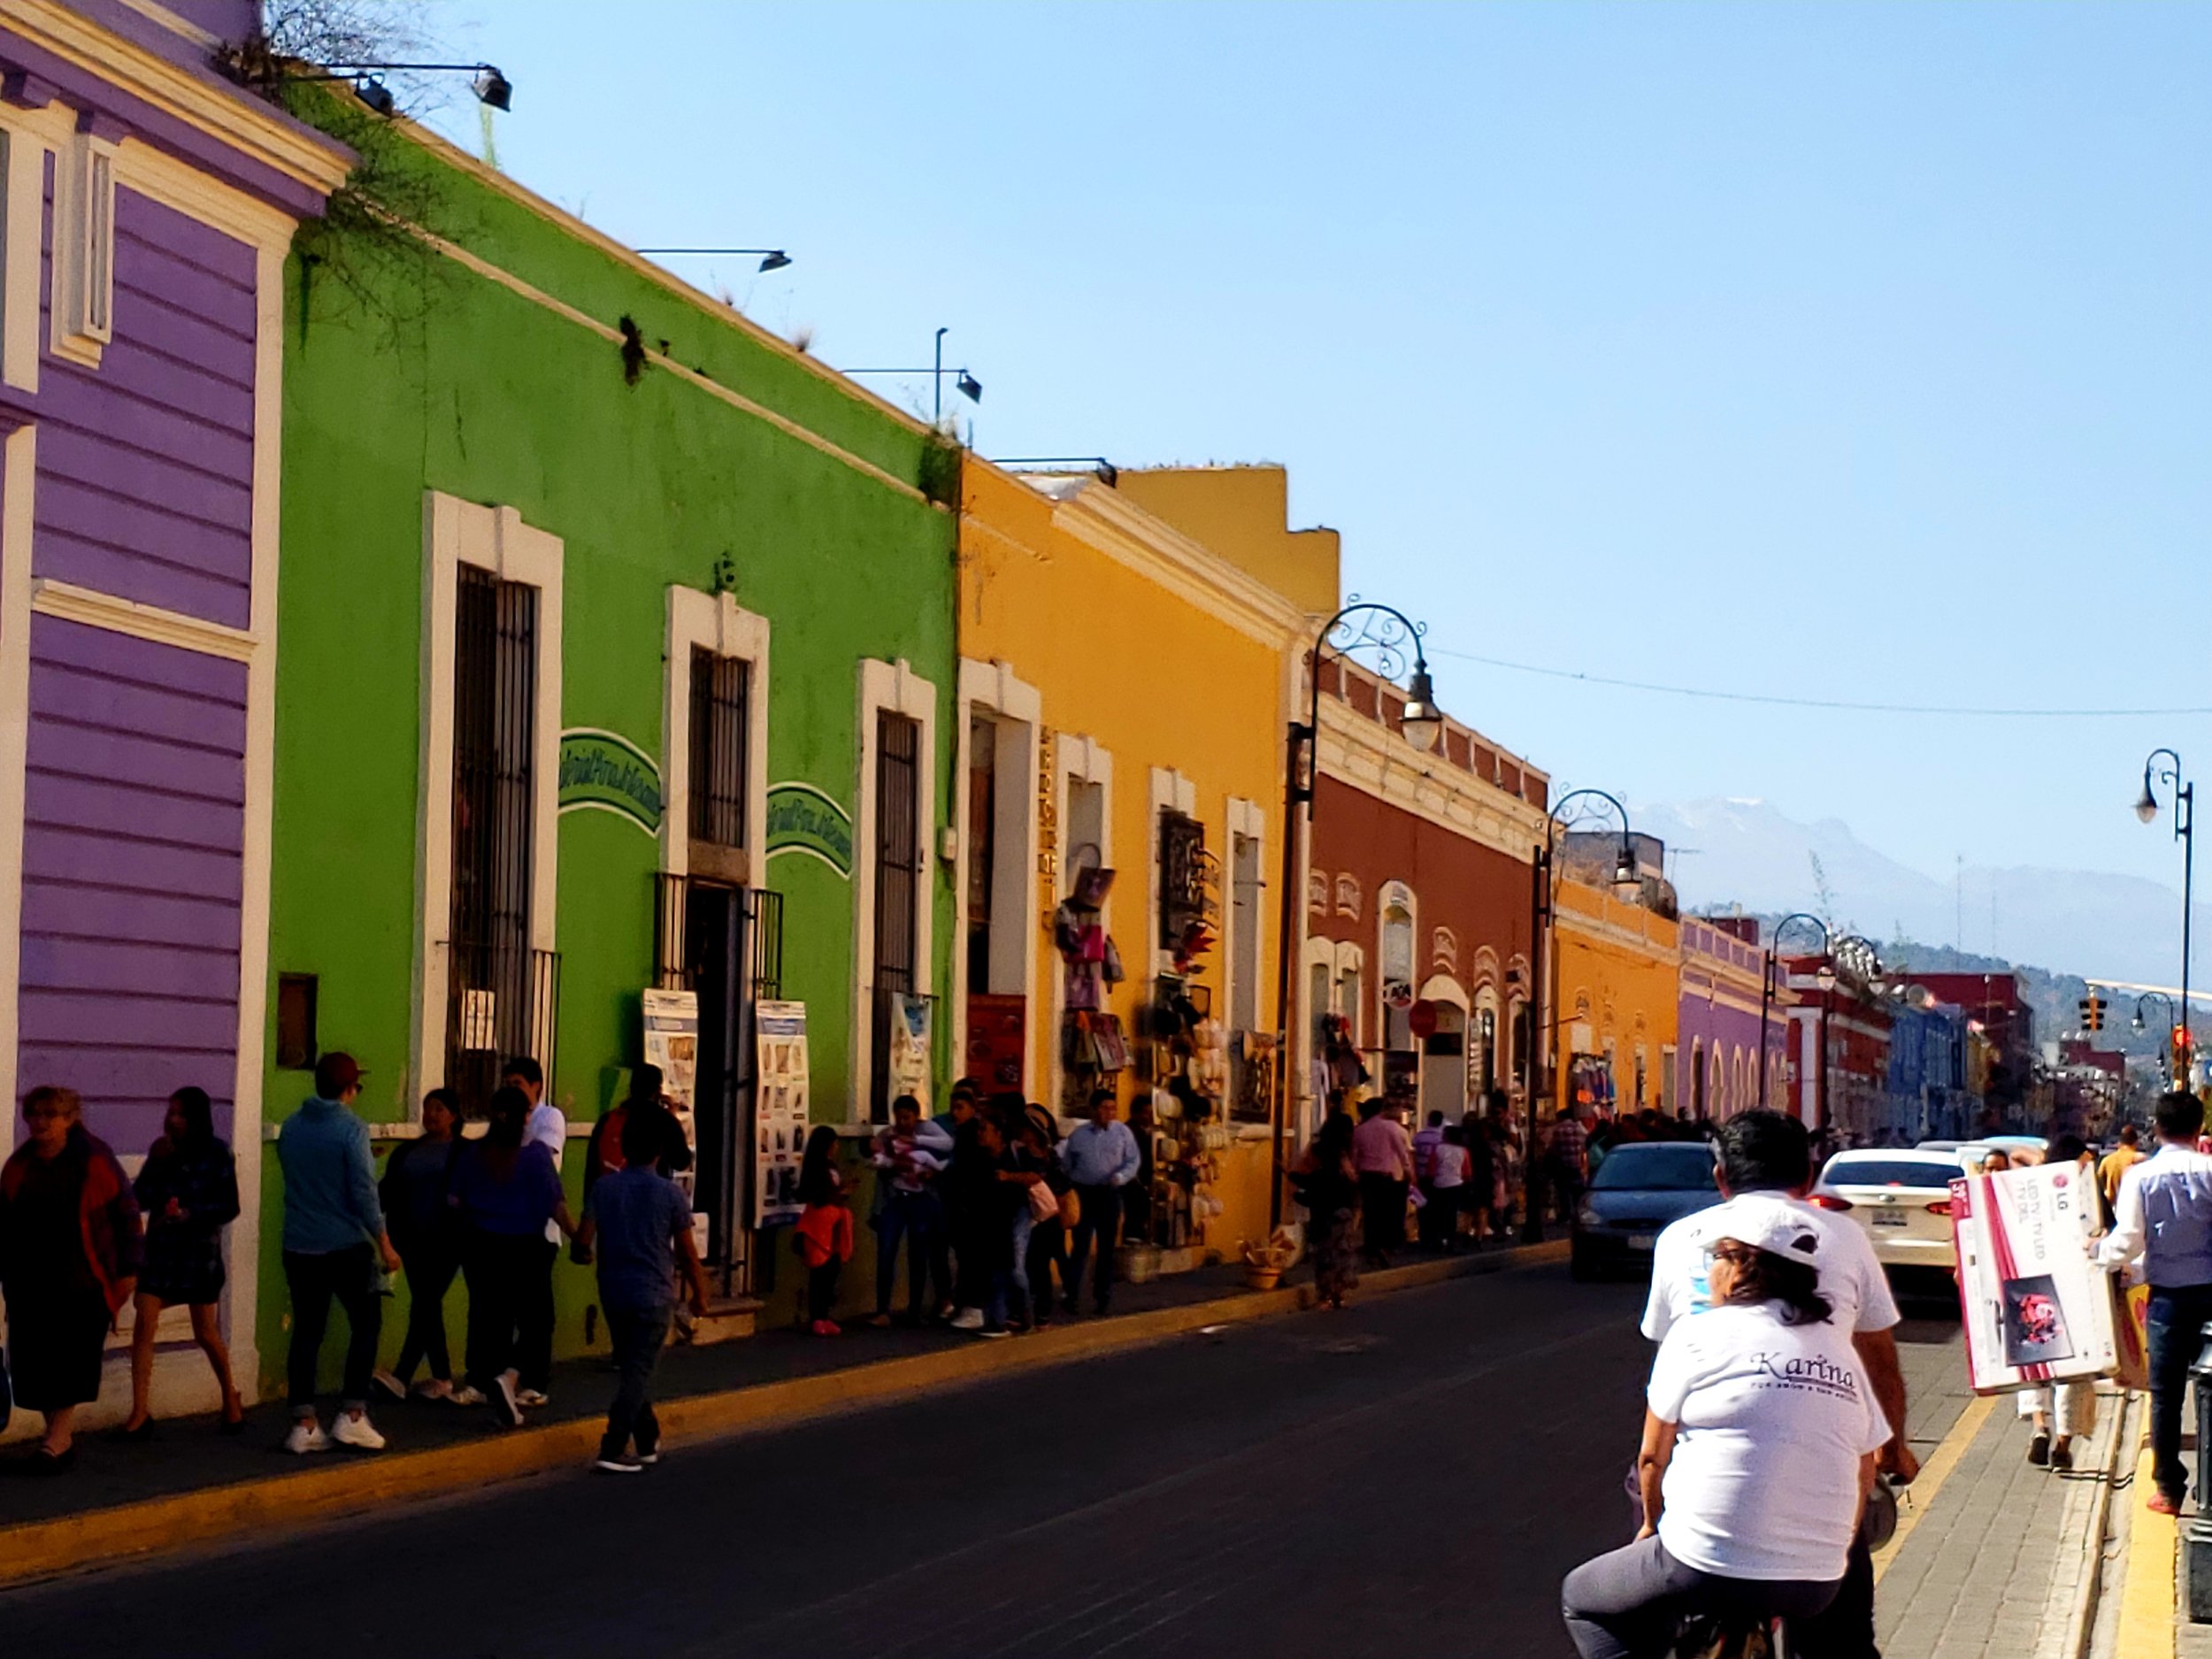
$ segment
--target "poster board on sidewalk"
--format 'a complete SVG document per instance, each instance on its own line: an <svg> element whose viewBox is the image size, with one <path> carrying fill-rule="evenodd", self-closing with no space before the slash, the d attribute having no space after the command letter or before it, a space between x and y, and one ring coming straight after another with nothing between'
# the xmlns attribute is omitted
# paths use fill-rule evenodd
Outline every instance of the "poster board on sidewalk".
<svg viewBox="0 0 2212 1659"><path fill-rule="evenodd" d="M795 1221L802 1211L797 1186L810 1119L806 1006L800 1002L764 1001L756 1004L757 1077L755 1122L755 1225L770 1226Z"/></svg>
<svg viewBox="0 0 2212 1659"><path fill-rule="evenodd" d="M2099 1217L2091 1177L2072 1163L2039 1165L1953 1180L1952 1219L1962 1291L1963 1331L1971 1386L1978 1394L2006 1394L2042 1384L2112 1376L2121 1364L2109 1274L2092 1263L2085 1243Z"/></svg>

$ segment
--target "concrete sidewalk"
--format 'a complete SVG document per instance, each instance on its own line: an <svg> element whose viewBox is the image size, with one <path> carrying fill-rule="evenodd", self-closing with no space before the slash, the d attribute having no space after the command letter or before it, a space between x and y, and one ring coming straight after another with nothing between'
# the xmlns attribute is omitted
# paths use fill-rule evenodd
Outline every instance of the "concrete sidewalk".
<svg viewBox="0 0 2212 1659"><path fill-rule="evenodd" d="M385 1453L296 1458L280 1449L287 1420L280 1401L257 1407L245 1436L221 1438L211 1417L167 1422L151 1444L122 1445L86 1437L78 1468L62 1479L0 1479L0 1584L20 1582L211 1541L241 1542L410 1498L455 1494L586 1459L596 1446L613 1380L607 1360L595 1356L557 1366L551 1402L520 1431L500 1428L488 1410L414 1402L374 1411L390 1443ZM1240 1268L1225 1266L1117 1290L1115 1315L1071 1320L1023 1338L993 1343L936 1328L855 1329L828 1340L784 1330L701 1349L673 1348L664 1356L656 1386L665 1435L680 1443L731 1435L1162 1340L1185 1331L1294 1312L1306 1301L1305 1269L1276 1291L1244 1290ZM1564 1242L1429 1260L1363 1276L1361 1297L1565 1257Z"/></svg>
<svg viewBox="0 0 2212 1659"><path fill-rule="evenodd" d="M2126 1395L2101 1394L2097 1429L2074 1446L2074 1467L2063 1472L2031 1465L2025 1457L2030 1434L2010 1396L1967 1400L1913 1494L1913 1524L1886 1563L1878 1594L1878 1627L1886 1659L2078 1659L2086 1650L2116 1455L2132 1430Z"/></svg>

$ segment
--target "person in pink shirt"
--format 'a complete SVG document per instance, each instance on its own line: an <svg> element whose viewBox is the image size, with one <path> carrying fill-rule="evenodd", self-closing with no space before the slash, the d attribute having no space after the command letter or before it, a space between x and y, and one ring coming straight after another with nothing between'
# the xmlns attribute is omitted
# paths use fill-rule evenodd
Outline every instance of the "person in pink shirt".
<svg viewBox="0 0 2212 1659"><path fill-rule="evenodd" d="M1371 1099L1360 1104L1361 1121L1352 1136L1352 1155L1361 1192L1364 1256L1370 1266L1389 1266L1391 1252L1403 1245L1409 1189L1416 1176L1416 1162L1411 1140L1399 1118L1399 1106L1386 1100Z"/></svg>

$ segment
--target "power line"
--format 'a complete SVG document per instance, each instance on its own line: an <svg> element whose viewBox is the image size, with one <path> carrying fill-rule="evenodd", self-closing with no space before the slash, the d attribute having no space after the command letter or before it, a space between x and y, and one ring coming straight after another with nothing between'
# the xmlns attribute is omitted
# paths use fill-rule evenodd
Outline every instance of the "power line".
<svg viewBox="0 0 2212 1659"><path fill-rule="evenodd" d="M1995 718L2062 719L2208 715L2212 707L2065 708L2006 708L1962 705L1878 703L1730 691L1656 683L1530 664L1432 645L1425 647L1429 655L1462 660L1494 668L1592 685L1704 700L1851 712Z"/></svg>

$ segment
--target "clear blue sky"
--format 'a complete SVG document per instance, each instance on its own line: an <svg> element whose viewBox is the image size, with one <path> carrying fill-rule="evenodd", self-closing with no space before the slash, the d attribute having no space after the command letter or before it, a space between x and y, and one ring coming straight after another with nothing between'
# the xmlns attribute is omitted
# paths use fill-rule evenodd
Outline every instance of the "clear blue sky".
<svg viewBox="0 0 2212 1659"><path fill-rule="evenodd" d="M687 268L780 333L806 326L834 365L926 363L935 326L987 387L973 436L985 455L1102 453L1121 463L1279 460L1292 469L1294 517L1344 531L1347 586L1427 619L1433 645L1640 680L1870 700L2075 706L2211 705L2203 648L2212 388L2207 329L2212 10L2175 6L835 5L442 0L445 42L501 64L518 88L496 142L510 173L630 242L787 246L788 272ZM1453 710L1572 782L1653 801L1756 795L1800 818L1841 818L1879 849L1945 878L1954 859L2129 871L2178 883L2177 850L2128 814L2145 750L2162 741L2212 767L2202 717L2024 722L1806 714L1564 685L1438 657L1439 693ZM473 143L475 112L456 106L442 124Z"/></svg>

